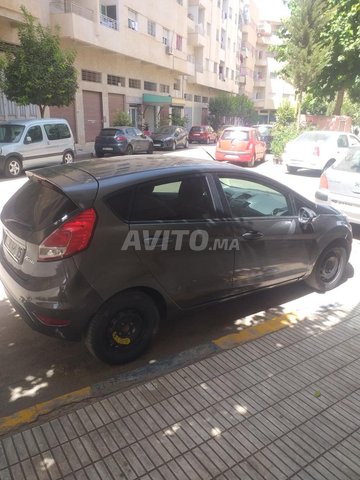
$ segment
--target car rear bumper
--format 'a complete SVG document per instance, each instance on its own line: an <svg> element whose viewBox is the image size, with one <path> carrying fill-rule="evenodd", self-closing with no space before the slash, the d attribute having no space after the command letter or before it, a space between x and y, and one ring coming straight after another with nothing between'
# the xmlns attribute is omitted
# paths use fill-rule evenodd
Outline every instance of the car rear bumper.
<svg viewBox="0 0 360 480"><path fill-rule="evenodd" d="M230 163L236 163L234 164L241 163L246 164L252 161L253 155L254 154L248 153L243 153L223 151L216 151L215 155L215 159L219 161L226 161Z"/></svg>
<svg viewBox="0 0 360 480"><path fill-rule="evenodd" d="M127 144L115 145L108 146L100 145L96 145L95 143L95 152L98 154L125 154L127 146Z"/></svg>
<svg viewBox="0 0 360 480"><path fill-rule="evenodd" d="M59 277L57 287L52 286L46 289L39 289L33 279L26 279L24 283L15 278L16 274L12 271L0 249L0 277L9 300L16 311L31 328L47 335L74 340L81 339L89 321L99 308L103 302L97 292L89 285L78 271L73 270L69 278L64 279L63 283ZM26 288L26 282L30 285Z"/></svg>

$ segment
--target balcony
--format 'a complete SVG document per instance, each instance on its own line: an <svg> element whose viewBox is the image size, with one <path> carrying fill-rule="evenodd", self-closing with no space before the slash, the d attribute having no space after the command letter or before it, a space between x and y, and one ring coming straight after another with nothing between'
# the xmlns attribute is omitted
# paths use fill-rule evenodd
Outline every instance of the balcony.
<svg viewBox="0 0 360 480"><path fill-rule="evenodd" d="M114 30L119 30L119 25L118 21L112 18L102 14L100 14L100 24L108 28L110 28Z"/></svg>
<svg viewBox="0 0 360 480"><path fill-rule="evenodd" d="M195 30L193 34L189 32L188 37L188 44L196 47L200 46L204 47L206 43L204 26L202 24L198 24L196 25L195 26Z"/></svg>
<svg viewBox="0 0 360 480"><path fill-rule="evenodd" d="M53 14L72 13L92 21L94 21L94 11L69 0L56 0L50 2L50 13Z"/></svg>

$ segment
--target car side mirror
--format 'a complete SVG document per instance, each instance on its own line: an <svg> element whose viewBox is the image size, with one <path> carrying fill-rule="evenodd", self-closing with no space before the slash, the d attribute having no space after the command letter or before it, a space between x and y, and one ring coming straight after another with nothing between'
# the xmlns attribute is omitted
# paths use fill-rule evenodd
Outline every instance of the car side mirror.
<svg viewBox="0 0 360 480"><path fill-rule="evenodd" d="M25 143L31 143L32 141L32 140L31 136L26 136Z"/></svg>
<svg viewBox="0 0 360 480"><path fill-rule="evenodd" d="M300 207L298 215L298 219L300 224L305 227L311 224L313 220L317 215L314 211L309 208L305 207Z"/></svg>

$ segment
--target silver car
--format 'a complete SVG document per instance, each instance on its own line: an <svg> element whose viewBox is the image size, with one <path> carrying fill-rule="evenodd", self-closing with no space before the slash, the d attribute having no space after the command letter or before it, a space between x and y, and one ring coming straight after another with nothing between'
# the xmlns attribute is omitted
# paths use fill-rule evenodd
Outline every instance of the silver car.
<svg viewBox="0 0 360 480"><path fill-rule="evenodd" d="M317 202L330 205L341 211L347 216L349 221L353 223L360 224L360 147L355 147L350 150L346 157L336 162L323 173L320 179L320 184L315 196Z"/></svg>

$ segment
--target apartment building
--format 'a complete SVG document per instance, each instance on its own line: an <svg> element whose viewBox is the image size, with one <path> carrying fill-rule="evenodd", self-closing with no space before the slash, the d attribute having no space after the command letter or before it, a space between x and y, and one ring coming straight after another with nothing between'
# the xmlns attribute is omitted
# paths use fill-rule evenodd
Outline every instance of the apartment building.
<svg viewBox="0 0 360 480"><path fill-rule="evenodd" d="M26 7L41 23L52 27L59 26L62 45L76 49L77 54L75 63L78 73L78 90L73 104L64 108L50 107L45 115L65 117L71 125L78 143L82 144L93 141L101 127L111 125L117 112L124 111L128 113L134 125L140 126L146 123L151 130L161 123L170 121L171 115L179 115L188 119L188 125L207 123L209 99L223 92L235 94L244 93L251 98L260 94L260 85L255 85L255 65L257 57L257 35L258 13L253 0L26 0L0 0L0 40L13 45L18 42L16 23L22 19L20 5L26 2ZM0 119L38 117L37 107L33 106L21 107L9 101L2 95L0 99ZM257 102L260 110L268 107Z"/></svg>

